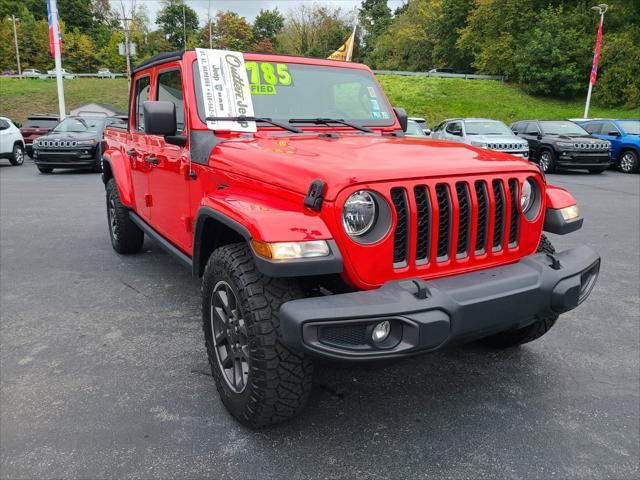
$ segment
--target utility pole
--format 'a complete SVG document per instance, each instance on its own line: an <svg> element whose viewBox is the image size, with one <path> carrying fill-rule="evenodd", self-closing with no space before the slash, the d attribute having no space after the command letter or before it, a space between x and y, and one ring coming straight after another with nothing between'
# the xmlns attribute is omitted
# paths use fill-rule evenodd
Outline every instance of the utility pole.
<svg viewBox="0 0 640 480"><path fill-rule="evenodd" d="M131 63L130 54L129 31L129 26L128 22L133 20L133 18L128 18L125 9L124 1L121 0L122 18L124 33L124 48L126 60L127 76L129 90L131 86ZM135 16L135 0L132 4L132 8L131 17Z"/></svg>
<svg viewBox="0 0 640 480"><path fill-rule="evenodd" d="M591 8L600 14L600 19L594 55L593 63L588 90L584 114L583 118L587 119L589 111L590 104L593 86L596 81L598 65L600 56L600 52L602 40L602 32L604 19L604 15L608 8L608 4L600 4Z"/></svg>
<svg viewBox="0 0 640 480"><path fill-rule="evenodd" d="M212 24L210 12L211 10L211 0L209 0L208 8L207 13L208 18L209 36L209 48L211 49L213 48L212 43Z"/></svg>
<svg viewBox="0 0 640 480"><path fill-rule="evenodd" d="M184 45L184 49L185 51L187 50L187 46L186 27L186 11L184 3L182 7L183 11L183 25Z"/></svg>
<svg viewBox="0 0 640 480"><path fill-rule="evenodd" d="M15 15L12 15L13 27L14 39L15 43L16 55L17 65L19 78L22 78L21 67L20 57L19 53L19 49L17 33L16 26L16 19Z"/></svg>
<svg viewBox="0 0 640 480"><path fill-rule="evenodd" d="M64 91L62 74L61 47L61 37L59 29L59 21L57 4L57 0L48 0L49 25L52 30L53 42L53 50L55 63L56 79L58 95L59 119L62 120L66 117L66 113Z"/></svg>

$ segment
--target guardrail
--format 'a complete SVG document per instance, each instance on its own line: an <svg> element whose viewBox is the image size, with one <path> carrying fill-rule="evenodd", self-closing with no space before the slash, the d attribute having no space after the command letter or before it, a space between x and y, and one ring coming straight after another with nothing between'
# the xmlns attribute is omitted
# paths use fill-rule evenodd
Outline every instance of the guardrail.
<svg viewBox="0 0 640 480"><path fill-rule="evenodd" d="M425 72L403 71L379 70L373 70L374 74L387 75L399 75L423 77L435 77L452 78L475 79L481 79L505 81L508 77L504 76L491 75L473 74L462 74L438 72Z"/></svg>
<svg viewBox="0 0 640 480"><path fill-rule="evenodd" d="M126 74L122 73L111 73L110 75L106 75L94 73L68 73L62 77L73 75L71 76L82 78L97 78L106 79L120 77L126 77ZM20 76L16 74L9 74L7 75L0 75L0 77L5 78L11 78L34 79L52 79L56 78L56 74L42 74L38 77L28 77L24 75Z"/></svg>

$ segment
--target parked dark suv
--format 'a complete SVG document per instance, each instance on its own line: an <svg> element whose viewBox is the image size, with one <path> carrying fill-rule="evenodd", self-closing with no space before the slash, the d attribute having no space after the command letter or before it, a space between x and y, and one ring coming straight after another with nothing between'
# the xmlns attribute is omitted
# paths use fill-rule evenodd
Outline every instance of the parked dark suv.
<svg viewBox="0 0 640 480"><path fill-rule="evenodd" d="M59 116L47 114L35 114L28 117L26 121L22 126L20 130L25 142L26 150L28 155L32 156L32 149L33 143L37 138L50 132L59 122Z"/></svg>
<svg viewBox="0 0 640 480"><path fill-rule="evenodd" d="M530 160L536 162L545 173L550 173L557 169L565 168L580 169L587 169L590 173L599 174L606 170L611 164L611 143L592 136L580 126L570 121L551 121L525 120L513 123L510 127L514 133L528 141L530 152Z"/></svg>
<svg viewBox="0 0 640 480"><path fill-rule="evenodd" d="M103 134L107 117L98 117L71 116L66 118L53 128L50 133L35 140L33 144L33 159L40 173L51 173L54 168L91 169L97 172L101 172L101 159L103 148Z"/></svg>

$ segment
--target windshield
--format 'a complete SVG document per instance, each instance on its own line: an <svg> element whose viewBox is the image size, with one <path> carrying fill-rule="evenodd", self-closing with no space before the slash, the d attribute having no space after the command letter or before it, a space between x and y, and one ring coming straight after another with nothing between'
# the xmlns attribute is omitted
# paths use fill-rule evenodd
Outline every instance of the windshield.
<svg viewBox="0 0 640 480"><path fill-rule="evenodd" d="M500 135L513 136L512 132L504 123L496 121L466 121L465 126L467 135Z"/></svg>
<svg viewBox="0 0 640 480"><path fill-rule="evenodd" d="M545 133L549 135L558 135L579 136L590 135L583 128L576 124L572 122L566 121L544 121L540 122Z"/></svg>
<svg viewBox="0 0 640 480"><path fill-rule="evenodd" d="M52 119L42 118L44 119L36 118L28 118L24 126L28 128L53 128L58 123L58 119Z"/></svg>
<svg viewBox="0 0 640 480"><path fill-rule="evenodd" d="M630 120L626 121L620 121L618 122L627 134L632 135L640 135L640 121L638 120Z"/></svg>
<svg viewBox="0 0 640 480"><path fill-rule="evenodd" d="M246 61L247 74L251 87L254 115L286 123L293 118L321 118L342 119L359 125L380 126L388 126L393 124L395 120L387 101L371 72L350 68L273 62ZM197 62L194 62L194 71L200 116L204 119L204 111Z"/></svg>
<svg viewBox="0 0 640 480"><path fill-rule="evenodd" d="M53 130L55 132L70 133L74 133L97 132L103 129L104 119L68 117L58 124Z"/></svg>

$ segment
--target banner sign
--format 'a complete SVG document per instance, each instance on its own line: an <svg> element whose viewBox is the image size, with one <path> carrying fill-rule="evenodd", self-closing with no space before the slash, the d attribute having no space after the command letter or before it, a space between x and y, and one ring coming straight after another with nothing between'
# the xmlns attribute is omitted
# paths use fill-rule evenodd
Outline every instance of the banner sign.
<svg viewBox="0 0 640 480"><path fill-rule="evenodd" d="M591 85L595 85L597 78L598 66L600 58L601 52L602 41L603 19L601 18L598 31L597 33L596 44L593 61L591 74L590 77L590 81Z"/></svg>
<svg viewBox="0 0 640 480"><path fill-rule="evenodd" d="M239 52L210 49L196 49L206 117L236 117L240 116L253 117L254 113L250 87L243 55ZM207 127L212 130L226 130L242 132L257 132L255 122L221 121L207 121Z"/></svg>
<svg viewBox="0 0 640 480"><path fill-rule="evenodd" d="M47 0L48 25L49 27L49 37L50 53L52 57L55 57L55 45L56 41L55 37L55 33L57 30L58 36L57 41L60 49L60 53L62 53L62 35L60 29L59 21L58 17L57 4L54 4L56 0Z"/></svg>

